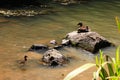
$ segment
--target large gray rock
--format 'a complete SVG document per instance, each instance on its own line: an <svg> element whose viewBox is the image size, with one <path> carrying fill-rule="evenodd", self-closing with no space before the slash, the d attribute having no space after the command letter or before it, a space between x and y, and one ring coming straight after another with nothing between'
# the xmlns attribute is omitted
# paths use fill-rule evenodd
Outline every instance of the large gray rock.
<svg viewBox="0 0 120 80"><path fill-rule="evenodd" d="M43 54L43 56L42 61L46 63L51 66L55 66L64 64L64 61L65 63L67 59L58 51L56 49L52 49L47 51Z"/></svg>
<svg viewBox="0 0 120 80"><path fill-rule="evenodd" d="M70 40L73 46L74 45L80 47L84 49L93 53L97 52L99 49L107 47L111 45L112 44L103 37L97 33L95 32L89 32L77 33L77 31L72 31L74 32L71 32L66 35L66 39Z"/></svg>

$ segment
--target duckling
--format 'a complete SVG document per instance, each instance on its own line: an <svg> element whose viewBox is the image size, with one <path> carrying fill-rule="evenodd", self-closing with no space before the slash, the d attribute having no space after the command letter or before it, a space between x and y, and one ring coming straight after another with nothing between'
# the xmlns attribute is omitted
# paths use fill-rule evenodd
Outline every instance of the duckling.
<svg viewBox="0 0 120 80"><path fill-rule="evenodd" d="M25 60L20 61L19 65L20 64L25 65L27 60L28 55L27 57L25 54L24 59Z"/></svg>

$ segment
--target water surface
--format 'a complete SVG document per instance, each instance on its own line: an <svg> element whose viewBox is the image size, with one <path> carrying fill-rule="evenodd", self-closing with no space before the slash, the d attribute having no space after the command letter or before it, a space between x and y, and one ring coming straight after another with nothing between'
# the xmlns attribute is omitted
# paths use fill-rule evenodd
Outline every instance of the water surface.
<svg viewBox="0 0 120 80"><path fill-rule="evenodd" d="M109 1L105 0L107 1L98 1L90 2L86 4L74 5L68 7L66 6L56 6L57 13L32 17L16 17L12 18L0 17L0 64L1 62L0 69L0 80L63 80L64 76L74 69L88 62L94 62L94 55L90 54L90 53L83 50L77 50L73 48L69 48L62 52L65 56L69 56L73 58L72 59L70 63L61 67L53 68L47 67L40 64L40 60L42 56L42 54L38 54L33 52L26 52L29 47L33 44L41 44L39 43L48 44L50 40L55 39L60 43L61 40L66 34L67 33L77 29L76 24L80 21L81 21L86 25L90 26L91 30L97 32L116 45L120 45L120 36L119 38L120 33L117 32L117 28L114 17L116 16L120 17L120 1L118 0ZM22 60L24 55L28 55L28 61L26 65L22 66L17 63L20 60ZM114 56L115 48L111 47L103 50L106 54L111 54L109 55ZM91 74L89 78L87 79L91 78L92 74L92 72L88 72L84 75L83 75L76 79L77 80L83 79L87 75Z"/></svg>

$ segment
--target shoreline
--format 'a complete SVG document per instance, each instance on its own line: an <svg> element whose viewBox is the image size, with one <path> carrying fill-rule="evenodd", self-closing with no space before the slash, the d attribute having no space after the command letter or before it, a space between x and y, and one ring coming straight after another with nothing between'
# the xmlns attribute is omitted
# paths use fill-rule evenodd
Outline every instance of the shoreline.
<svg viewBox="0 0 120 80"><path fill-rule="evenodd" d="M42 5L38 7L36 6L31 6L25 7L21 8L23 7L19 8L10 8L12 9L6 8L0 8L0 14L1 16L10 17L20 17L18 16L23 17L21 16L25 17L29 17L39 15L44 15L52 13L56 12L55 11L52 7L46 5Z"/></svg>

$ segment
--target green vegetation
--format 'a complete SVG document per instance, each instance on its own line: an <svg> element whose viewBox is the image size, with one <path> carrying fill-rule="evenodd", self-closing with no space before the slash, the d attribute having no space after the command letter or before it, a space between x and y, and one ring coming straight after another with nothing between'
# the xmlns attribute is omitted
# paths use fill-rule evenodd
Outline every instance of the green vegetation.
<svg viewBox="0 0 120 80"><path fill-rule="evenodd" d="M92 63L88 63L74 70L67 75L64 79L65 80L70 80L79 74L92 67L96 65Z"/></svg>
<svg viewBox="0 0 120 80"><path fill-rule="evenodd" d="M98 79L103 80L119 80L120 78L120 54L119 56L120 52L120 46L119 46L116 51L116 56L117 57L113 58L108 55L103 55L103 53L100 49L100 56L98 56L100 57L96 56L96 64L90 63L88 63L74 70L67 75L64 79L65 80L70 80L77 75L92 67L96 65L97 69L97 71L93 73L93 80L100 80ZM120 22L118 18L119 17L114 18L116 19L117 27L118 27L118 31L120 31Z"/></svg>
<svg viewBox="0 0 120 80"><path fill-rule="evenodd" d="M117 57L113 58L107 55L103 55L103 53L100 49L100 55L99 59L97 55L96 58L96 64L90 63L88 63L74 70L67 75L64 79L65 80L70 80L77 75L92 67L96 65L97 69L98 68L96 72L93 73L93 80L100 80L98 79L103 80L119 80L120 78L120 54L119 56L120 52L120 49L119 51L120 47L118 47L116 51L116 56Z"/></svg>
<svg viewBox="0 0 120 80"><path fill-rule="evenodd" d="M99 59L97 55L96 58L96 66L98 69L97 68L97 72L94 73L94 80L99 80L97 79L101 78L101 80L119 80L120 78L120 59L119 50L119 46L116 51L116 56L117 57L113 58L107 55L103 55L103 53L104 52L100 51L100 57Z"/></svg>
<svg viewBox="0 0 120 80"><path fill-rule="evenodd" d="M116 23L118 27L118 31L120 32L120 22L118 18L119 17L114 18L116 19Z"/></svg>

